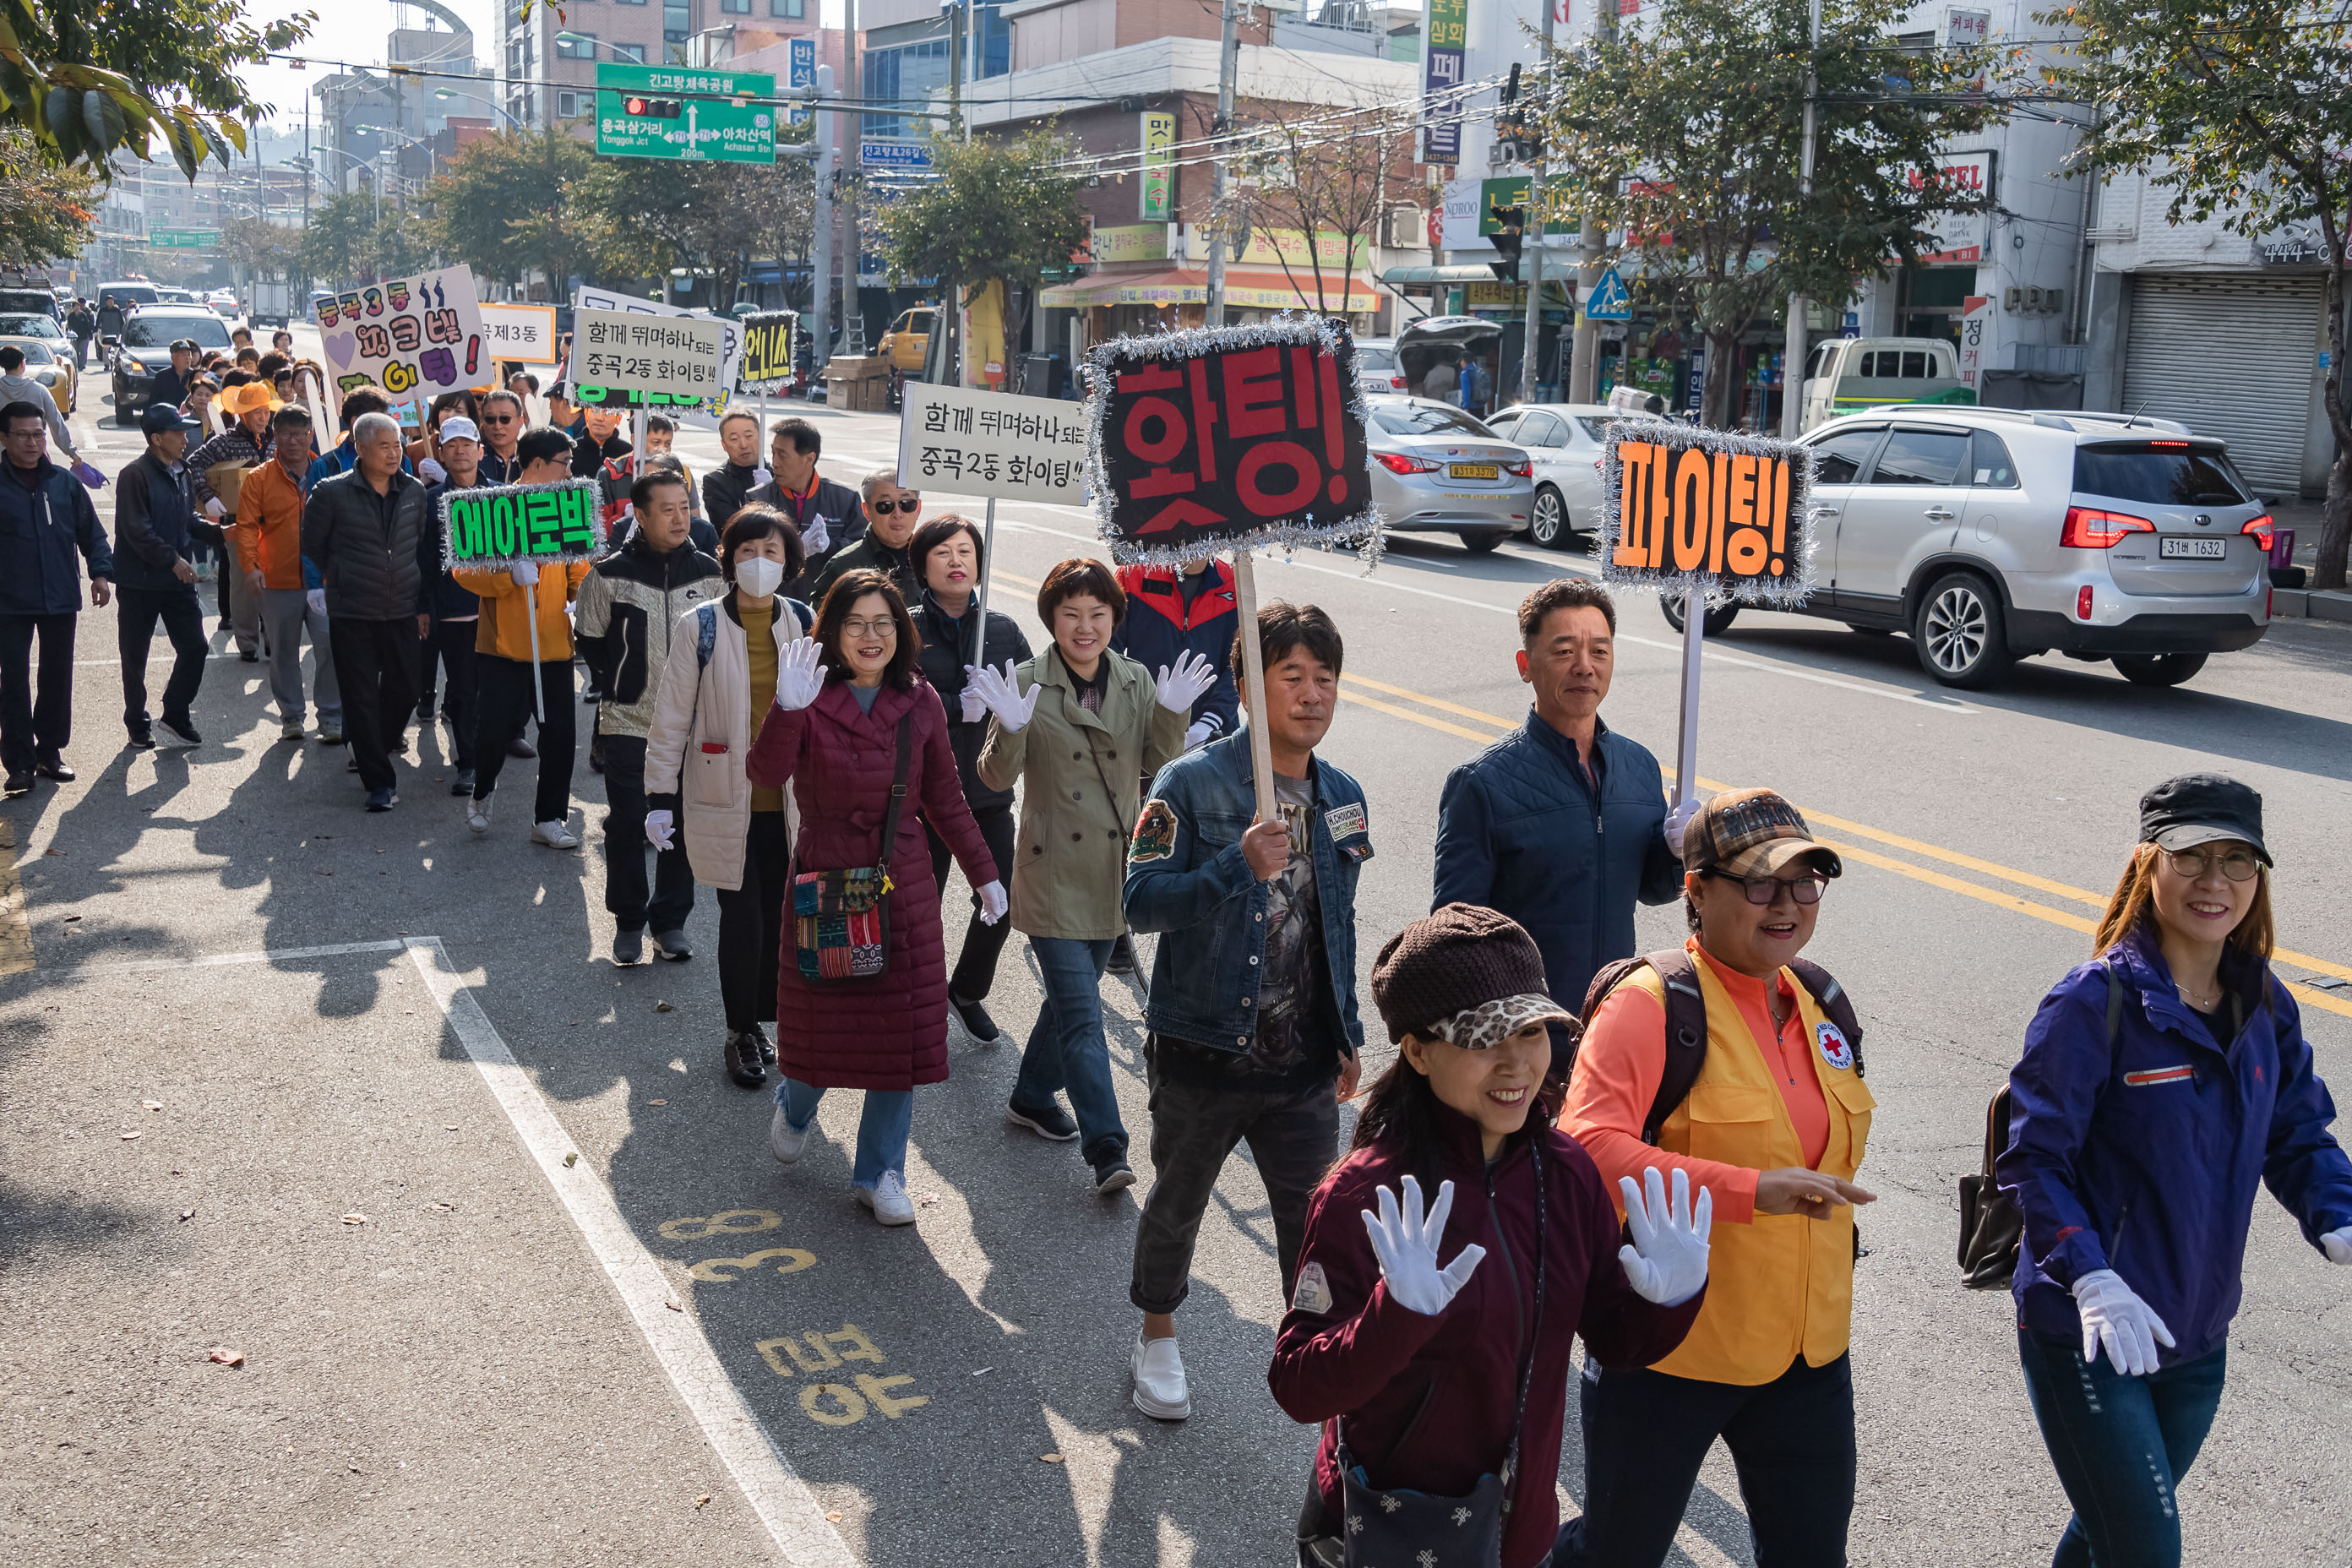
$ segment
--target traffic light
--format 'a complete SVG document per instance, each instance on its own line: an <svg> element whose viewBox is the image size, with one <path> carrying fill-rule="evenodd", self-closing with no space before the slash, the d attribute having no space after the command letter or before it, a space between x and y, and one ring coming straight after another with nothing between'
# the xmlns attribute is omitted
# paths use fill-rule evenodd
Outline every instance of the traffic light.
<svg viewBox="0 0 2352 1568"><path fill-rule="evenodd" d="M682 113L679 100L652 99L633 96L624 100L625 113L631 118L678 119Z"/></svg>
<svg viewBox="0 0 2352 1568"><path fill-rule="evenodd" d="M1497 229L1490 237L1500 258L1487 265L1499 281L1515 284L1518 281L1526 209L1524 205L1504 206L1497 202L1490 202L1489 211Z"/></svg>

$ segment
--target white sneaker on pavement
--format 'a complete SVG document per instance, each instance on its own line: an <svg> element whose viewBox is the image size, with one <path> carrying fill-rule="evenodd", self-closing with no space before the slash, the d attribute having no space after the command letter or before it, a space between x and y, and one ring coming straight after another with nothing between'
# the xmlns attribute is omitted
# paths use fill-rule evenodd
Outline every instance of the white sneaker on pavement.
<svg viewBox="0 0 2352 1568"><path fill-rule="evenodd" d="M858 1202L871 1210L877 1222L885 1226L903 1226L914 1224L916 1217L915 1208L897 1172L884 1171L874 1188L856 1187L854 1191Z"/></svg>
<svg viewBox="0 0 2352 1568"><path fill-rule="evenodd" d="M808 1130L794 1130L790 1126L783 1106L780 1103L774 1109L769 1131L772 1154L780 1163L790 1165L798 1162L803 1152L809 1135Z"/></svg>
<svg viewBox="0 0 2352 1568"><path fill-rule="evenodd" d="M469 802L467 818L468 827L476 835L486 835L491 827L491 801L485 798Z"/></svg>
<svg viewBox="0 0 2352 1568"><path fill-rule="evenodd" d="M1131 1355L1132 1402L1139 1410L1156 1419L1173 1422L1187 1419L1192 1412L1187 1381L1176 1338L1149 1339L1139 1333Z"/></svg>
<svg viewBox="0 0 2352 1568"><path fill-rule="evenodd" d="M562 820L534 823L530 836L532 842L555 849L565 850L578 847L580 841Z"/></svg>

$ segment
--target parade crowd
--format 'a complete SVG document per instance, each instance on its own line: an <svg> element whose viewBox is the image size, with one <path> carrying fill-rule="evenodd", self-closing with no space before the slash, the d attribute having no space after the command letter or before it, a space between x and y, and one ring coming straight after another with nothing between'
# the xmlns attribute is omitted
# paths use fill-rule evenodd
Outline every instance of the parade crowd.
<svg viewBox="0 0 2352 1568"><path fill-rule="evenodd" d="M1604 722L1617 626L1611 595L1581 578L1538 586L1517 617L1527 723L1451 773L1443 793L1430 914L1394 932L1358 932L1357 892L1378 840L1364 789L1327 754L1345 657L1343 629L1318 605L1272 602L1242 625L1230 568L1057 563L1036 593L1044 647L979 600L985 536L882 471L836 484L809 421L726 416L723 465L694 482L656 416L638 453L614 410L537 403L535 382L437 398L411 438L381 388L344 389L338 430L320 430L284 343L207 367L192 352L141 421L148 449L119 473L111 541L89 499L99 474L47 457L55 410L22 397L0 408L0 755L11 796L68 779L74 618L116 596L129 744L198 746L192 710L208 653L200 583L245 661L264 660L284 742L344 747L367 810L395 809L411 722L444 727L468 829L487 835L508 764L533 761L530 838L568 851L580 707L605 788L604 891L617 964L690 957L686 924L698 889L717 898L726 1072L772 1097L772 1155L798 1164L826 1093L861 1094L851 1191L882 1226L916 1221L903 1178L919 1086L946 1079L950 1019L982 1047L1004 1038L987 1005L1010 931L1026 937L1043 990L1004 1116L1075 1152L1101 1194L1135 1184L1097 986L1152 936L1145 1018L1150 1177L1132 1251L1133 1403L1152 1418L1183 1421L1193 1398L1177 1336L1198 1232L1226 1160L1246 1140L1270 1203L1286 1303L1267 1379L1283 1411L1322 1430L1296 1531L1302 1564L1656 1565L1667 1556L1708 1448L1726 1441L1763 1568L1843 1563L1858 1470L1849 1330L1873 1115L1856 1000L1804 954L1843 865L1776 792L1744 788L1668 809L1656 758ZM2328 1261L2352 1265L2352 1177L2291 991L2272 973L2271 860L2254 791L2206 773L2154 784L2088 958L2049 990L2010 1079L1984 1201L2011 1217L1992 1260L2011 1283L2025 1386L2073 1513L2053 1549L2061 1568L2179 1563L2177 1488L2215 1418L2252 1205L2265 1185ZM608 534L594 562L491 570L447 566L437 516L449 492L577 476L601 484ZM1585 1458L1581 1516L1561 1527L1554 1491L1572 1389ZM1678 949L1637 952L1634 908L1681 901L1690 934ZM1376 943L1369 1000L1394 1059L1365 1082L1358 943ZM942 894L950 860L971 889L969 921L951 955ZM152 719L144 670L159 622L174 656ZM1275 816L1258 816L1252 731L1270 755ZM1252 637L1265 666L1262 699L1236 678ZM1345 1150L1339 1105L1362 1100Z"/></svg>

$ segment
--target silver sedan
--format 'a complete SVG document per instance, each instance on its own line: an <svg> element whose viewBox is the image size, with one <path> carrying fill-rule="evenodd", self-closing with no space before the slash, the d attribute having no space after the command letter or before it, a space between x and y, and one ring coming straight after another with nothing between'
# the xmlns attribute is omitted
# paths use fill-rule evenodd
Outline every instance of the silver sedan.
<svg viewBox="0 0 2352 1568"><path fill-rule="evenodd" d="M1591 534L1597 543L1604 509L1601 466L1609 422L1625 416L1603 405L1519 405L1496 414L1488 423L1500 436L1525 447L1534 463L1535 493L1529 537L1537 543L1549 549L1570 549L1579 531Z"/></svg>
<svg viewBox="0 0 2352 1568"><path fill-rule="evenodd" d="M1451 532L1472 552L1487 552L1529 524L1533 496L1532 466L1527 451L1498 437L1476 418L1452 405L1413 397L1369 397L1367 431L1373 499L1389 532Z"/></svg>

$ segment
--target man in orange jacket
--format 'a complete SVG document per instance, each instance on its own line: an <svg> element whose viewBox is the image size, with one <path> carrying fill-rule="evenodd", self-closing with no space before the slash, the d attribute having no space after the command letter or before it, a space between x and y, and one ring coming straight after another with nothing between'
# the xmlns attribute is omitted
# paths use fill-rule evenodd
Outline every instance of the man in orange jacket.
<svg viewBox="0 0 2352 1568"><path fill-rule="evenodd" d="M534 689L541 695L539 771L533 809L532 841L557 849L575 849L581 841L568 827L570 785L576 744L576 705L572 678L572 641L566 609L592 568L585 561L546 571L528 563L509 569L461 569L451 574L456 583L480 597L477 650L477 772L467 826L478 835L489 831L491 797L509 747L532 712ZM552 483L572 478L572 441L560 430L541 426L527 432L518 444L516 484ZM538 631L536 665L530 630L535 611Z"/></svg>
<svg viewBox="0 0 2352 1568"><path fill-rule="evenodd" d="M300 547L300 526L305 499L304 477L312 458L313 423L308 411L290 404L275 411L270 426L274 447L273 459L249 471L240 487L234 533L236 563L245 569L247 590L257 598L268 648L271 690L280 715L282 740L299 742L304 738L306 711L300 664L302 640L307 632L316 662L314 683L320 743L336 746L343 742L341 694L330 642L323 589L308 578Z"/></svg>

